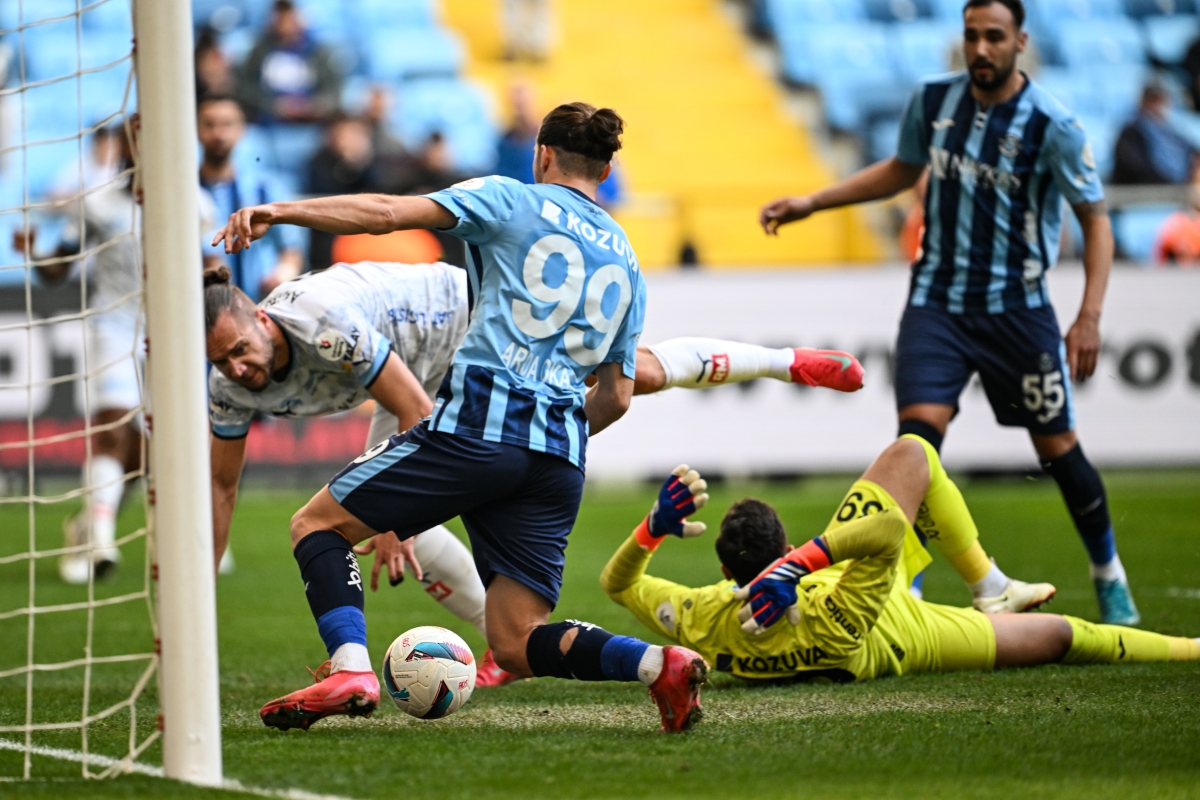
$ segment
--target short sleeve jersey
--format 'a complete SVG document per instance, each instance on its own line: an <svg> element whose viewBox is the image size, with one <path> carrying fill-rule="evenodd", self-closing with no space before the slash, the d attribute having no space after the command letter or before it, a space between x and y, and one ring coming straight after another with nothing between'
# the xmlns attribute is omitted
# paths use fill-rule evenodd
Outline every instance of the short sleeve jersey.
<svg viewBox="0 0 1200 800"><path fill-rule="evenodd" d="M1102 201L1104 196L1094 157L1083 126L1063 105L1028 77L1021 91L1006 102L982 108L973 97L966 72L928 80L915 90L902 119L897 158L905 163L930 166L930 181L925 202L925 234L912 274L910 305L941 308L954 313L1000 313L1017 308L1035 308L1050 305L1043 275L1057 262L1064 198L1070 205Z"/></svg>
<svg viewBox="0 0 1200 800"><path fill-rule="evenodd" d="M574 188L552 184L527 185L498 175L470 180L427 196L453 213L459 222L449 232L467 243L467 270L473 310L470 327L437 398L431 429L556 454L583 469L587 436L584 379L602 363L618 363L627 377L634 377L637 341L642 330L646 293L638 263L623 229L597 204Z"/></svg>
<svg viewBox="0 0 1200 800"><path fill-rule="evenodd" d="M364 402L391 352L395 351L433 399L465 332L468 318L466 274L460 269L443 263L410 265L363 262L355 264L338 264L325 271L306 275L281 285L259 304L282 330L290 351L289 364L263 391L254 392L230 380L215 369L210 372L209 391L210 418L213 434L221 438L240 438L246 435L255 411L282 417L319 416L349 409Z"/></svg>

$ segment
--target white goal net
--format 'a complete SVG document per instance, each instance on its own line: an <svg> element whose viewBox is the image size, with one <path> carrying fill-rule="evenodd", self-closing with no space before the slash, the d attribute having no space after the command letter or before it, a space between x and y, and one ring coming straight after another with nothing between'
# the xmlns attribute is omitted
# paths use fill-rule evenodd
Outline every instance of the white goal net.
<svg viewBox="0 0 1200 800"><path fill-rule="evenodd" d="M155 593L158 588L145 371L147 333L143 271L142 178L133 17L130 0L0 0L0 779L15 780L77 776L104 777L129 770L139 757L158 762L162 723L159 698L160 643ZM182 45L190 60L190 33Z"/></svg>

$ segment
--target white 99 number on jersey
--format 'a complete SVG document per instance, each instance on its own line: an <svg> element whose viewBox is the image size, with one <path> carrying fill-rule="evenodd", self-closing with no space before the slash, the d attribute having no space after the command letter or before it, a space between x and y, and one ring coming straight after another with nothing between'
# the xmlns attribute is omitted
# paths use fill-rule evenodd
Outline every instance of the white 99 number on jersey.
<svg viewBox="0 0 1200 800"><path fill-rule="evenodd" d="M603 266L587 278L582 252L571 238L557 234L552 234L541 238L530 249L523 264L523 280L528 291L537 301L554 304L546 318L540 320L534 317L532 304L522 300L512 300L512 318L519 330L535 339L548 338L562 329L573 316L586 287L584 313L590 328L604 335L597 347L589 348L585 342L585 330L572 325L565 333L564 340L568 354L580 365L591 366L598 364L605 358L632 299L632 288L626 271L616 264ZM544 271L550 257L557 254L564 258L567 265L566 277L559 287L549 287L544 280ZM610 286L619 286L619 295L611 317L603 313L603 300Z"/></svg>

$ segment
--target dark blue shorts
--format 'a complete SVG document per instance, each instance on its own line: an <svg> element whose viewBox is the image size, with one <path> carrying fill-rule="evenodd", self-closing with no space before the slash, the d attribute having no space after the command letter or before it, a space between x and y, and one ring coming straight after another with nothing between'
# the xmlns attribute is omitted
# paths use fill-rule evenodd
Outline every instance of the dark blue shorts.
<svg viewBox="0 0 1200 800"><path fill-rule="evenodd" d="M459 515L469 534L475 563L486 587L497 573L509 577L556 604L561 588L565 549L579 509L585 473L563 458L511 445L429 430L423 423L372 448L337 474L328 484L332 495L346 510L377 532L394 531L402 541Z"/></svg>
<svg viewBox="0 0 1200 800"><path fill-rule="evenodd" d="M998 424L1026 428L1033 434L1053 434L1073 430L1075 422L1065 346L1052 308L1019 309L997 314L953 314L943 309L907 306L901 321L895 360L895 390L898 410L914 404L931 403L958 407L958 399L974 371L978 373Z"/></svg>

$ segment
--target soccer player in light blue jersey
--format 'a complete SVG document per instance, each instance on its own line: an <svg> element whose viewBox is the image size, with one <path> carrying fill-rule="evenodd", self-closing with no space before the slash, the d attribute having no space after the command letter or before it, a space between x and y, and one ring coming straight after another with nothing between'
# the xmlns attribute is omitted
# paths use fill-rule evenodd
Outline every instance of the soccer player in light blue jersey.
<svg viewBox="0 0 1200 800"><path fill-rule="evenodd" d="M948 425L958 410L958 398L973 373L977 371L999 424L1027 428L1042 465L1058 484L1087 552L1104 622L1133 626L1140 620L1116 548L1104 483L1077 441L1071 381L1081 382L1093 375L1100 349L1099 320L1112 260L1113 238L1094 155L1077 117L1015 66L1027 43L1022 0L969 0L964 7L964 53L968 72L930 78L917 88L903 117L898 154L813 195L780 199L763 207L759 221L768 233L820 210L886 198L914 185L927 166L930 174L922 249L913 265L909 301L900 326L895 365L899 433L916 433L939 448ZM1063 198L1070 204L1083 229L1086 284L1080 312L1063 339L1043 278L1057 260ZM980 590L985 597L1004 591L1007 579L998 569L980 577Z"/></svg>
<svg viewBox="0 0 1200 800"><path fill-rule="evenodd" d="M439 391L431 418L367 451L333 478L292 520L291 535L309 603L330 656L314 685L268 703L260 712L265 724L283 729L305 727L331 714L370 715L379 700L379 685L367 654L362 581L352 545L389 530L403 540L459 515L465 524L486 593L486 634L498 665L517 675L644 682L659 706L664 731L686 730L700 717L699 692L708 668L699 654L679 646L658 647L578 621L547 623L559 596L567 538L579 510L588 438L622 417L633 395L637 344L645 308L645 288L636 258L622 229L595 201L596 186L608 175L623 129L622 119L612 110L574 103L556 107L543 121L537 139L534 186L496 176L474 179L424 197L346 196L240 209L216 237L233 254L280 224L302 225L337 234L380 233L413 228L443 229L467 242L470 325ZM656 531L682 534L684 517L704 502L705 495L655 514Z"/></svg>

